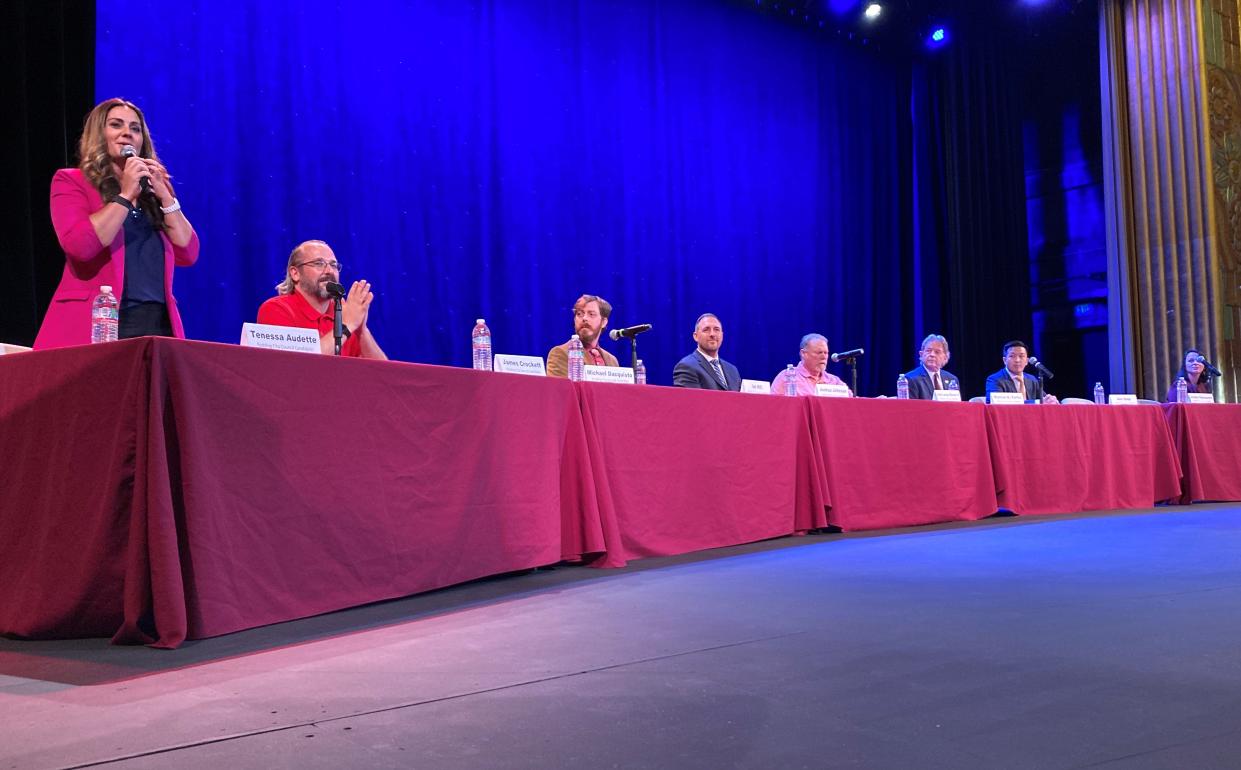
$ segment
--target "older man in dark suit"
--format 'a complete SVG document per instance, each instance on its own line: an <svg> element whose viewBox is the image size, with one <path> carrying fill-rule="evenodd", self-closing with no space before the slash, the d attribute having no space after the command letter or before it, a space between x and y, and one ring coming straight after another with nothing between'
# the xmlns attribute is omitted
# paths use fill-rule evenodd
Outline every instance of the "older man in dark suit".
<svg viewBox="0 0 1241 770"><path fill-rule="evenodd" d="M1013 340L1004 344L1003 349L1004 368L988 377L985 387L988 394L998 391L1005 392L1021 392L1025 400L1053 404L1059 403L1055 396L1044 392L1038 378L1024 372L1028 362L1027 346L1021 340Z"/></svg>
<svg viewBox="0 0 1241 770"><path fill-rule="evenodd" d="M918 354L920 365L913 370L905 374L909 387L909 395L911 399L933 400L935 390L959 390L959 381L957 377L943 368L951 357L946 338L937 334L929 334L923 341Z"/></svg>
<svg viewBox="0 0 1241 770"><path fill-rule="evenodd" d="M692 388L737 391L741 390L741 377L736 367L718 356L723 337L722 324L716 316L710 313L705 313L696 320L693 337L697 344L697 349L679 361L674 368L673 381L675 386Z"/></svg>

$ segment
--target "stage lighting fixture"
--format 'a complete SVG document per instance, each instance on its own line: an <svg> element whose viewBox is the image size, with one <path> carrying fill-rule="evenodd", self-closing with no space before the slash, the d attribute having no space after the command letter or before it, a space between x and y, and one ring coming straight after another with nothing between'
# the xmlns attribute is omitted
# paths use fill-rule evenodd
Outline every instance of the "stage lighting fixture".
<svg viewBox="0 0 1241 770"><path fill-rule="evenodd" d="M883 11L883 6L877 2L870 2L867 5L863 13L864 17L869 21L874 21L879 18Z"/></svg>
<svg viewBox="0 0 1241 770"><path fill-rule="evenodd" d="M946 45L949 40L949 32L947 28L943 26L934 26L927 36L925 42L925 46L929 49L935 49Z"/></svg>

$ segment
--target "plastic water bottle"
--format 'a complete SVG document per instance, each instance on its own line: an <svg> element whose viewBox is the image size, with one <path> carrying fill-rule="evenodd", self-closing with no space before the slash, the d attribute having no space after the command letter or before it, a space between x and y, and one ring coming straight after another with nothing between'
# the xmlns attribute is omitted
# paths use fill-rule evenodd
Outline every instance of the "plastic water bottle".
<svg viewBox="0 0 1241 770"><path fill-rule="evenodd" d="M635 379L635 384L642 385L647 384L646 379L646 368L642 360L643 359L637 359L634 375Z"/></svg>
<svg viewBox="0 0 1241 770"><path fill-rule="evenodd" d="M1188 400L1188 385L1186 380L1183 376L1177 379L1176 386L1176 395L1177 403L1186 403Z"/></svg>
<svg viewBox="0 0 1241 770"><path fill-rule="evenodd" d="M584 348L579 338L576 334L571 337L568 346L568 376L571 381L581 381L584 376Z"/></svg>
<svg viewBox="0 0 1241 770"><path fill-rule="evenodd" d="M473 369L483 371L492 371L492 354L491 333L483 318L478 318L472 332L472 347Z"/></svg>
<svg viewBox="0 0 1241 770"><path fill-rule="evenodd" d="M897 398L900 399L905 400L909 399L909 384L906 377L903 373L898 375L897 384Z"/></svg>
<svg viewBox="0 0 1241 770"><path fill-rule="evenodd" d="M1105 404L1105 392L1101 382L1097 382L1093 391L1093 400L1096 405L1101 405Z"/></svg>
<svg viewBox="0 0 1241 770"><path fill-rule="evenodd" d="M798 393L797 390L796 373L795 368L792 364L786 366L785 374L786 378L785 383L785 391L784 395L796 397Z"/></svg>
<svg viewBox="0 0 1241 770"><path fill-rule="evenodd" d="M93 298L91 309L91 344L114 341L118 340L119 324L119 301L112 292L112 287L104 284L100 289L100 293Z"/></svg>

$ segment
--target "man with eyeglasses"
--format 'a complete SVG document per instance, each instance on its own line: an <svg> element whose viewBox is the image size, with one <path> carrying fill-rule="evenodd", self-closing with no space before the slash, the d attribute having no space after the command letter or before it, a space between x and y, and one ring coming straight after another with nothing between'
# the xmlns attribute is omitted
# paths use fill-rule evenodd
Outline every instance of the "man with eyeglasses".
<svg viewBox="0 0 1241 770"><path fill-rule="evenodd" d="M312 240L300 244L290 253L284 280L275 287L279 295L264 302L258 312L257 323L319 330L321 352L328 355L334 354L334 309L325 285L329 282L339 282L342 267L329 246L324 241ZM368 281L358 280L353 283L342 303L342 322L346 339L342 342L341 356L387 360L367 326L367 318L374 296Z"/></svg>
<svg viewBox="0 0 1241 770"><path fill-rule="evenodd" d="M583 345L585 365L620 366L617 358L599 346L600 337L608 322L612 308L609 302L598 296L586 294L578 298L573 307L575 332ZM547 358L546 375L563 378L568 378L568 341L549 350Z"/></svg>

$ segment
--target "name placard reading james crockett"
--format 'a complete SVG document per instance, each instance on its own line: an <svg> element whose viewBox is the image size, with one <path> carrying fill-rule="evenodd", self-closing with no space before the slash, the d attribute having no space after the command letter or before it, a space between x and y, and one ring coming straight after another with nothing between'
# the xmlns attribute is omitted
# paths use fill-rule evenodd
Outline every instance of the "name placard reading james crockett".
<svg viewBox="0 0 1241 770"><path fill-rule="evenodd" d="M493 370L499 372L540 376L546 376L544 360L538 356L532 356L505 354L494 354L493 359Z"/></svg>
<svg viewBox="0 0 1241 770"><path fill-rule="evenodd" d="M244 323L240 340L241 346L321 354L320 338L317 330L251 323Z"/></svg>

